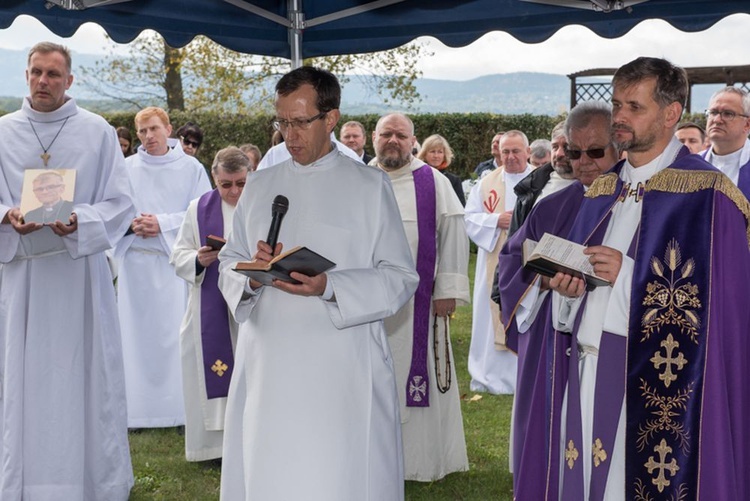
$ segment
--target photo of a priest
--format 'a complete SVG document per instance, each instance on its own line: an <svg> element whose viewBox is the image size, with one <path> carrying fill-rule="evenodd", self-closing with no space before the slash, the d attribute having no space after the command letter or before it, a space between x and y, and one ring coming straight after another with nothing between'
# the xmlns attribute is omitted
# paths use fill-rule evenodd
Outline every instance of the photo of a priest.
<svg viewBox="0 0 750 501"><path fill-rule="evenodd" d="M34 178L33 183L33 192L36 198L42 205L30 211L24 217L25 222L31 222L43 224L51 224L58 220L67 223L73 211L73 203L62 198L66 188L65 181L62 175L56 171L45 171Z"/></svg>

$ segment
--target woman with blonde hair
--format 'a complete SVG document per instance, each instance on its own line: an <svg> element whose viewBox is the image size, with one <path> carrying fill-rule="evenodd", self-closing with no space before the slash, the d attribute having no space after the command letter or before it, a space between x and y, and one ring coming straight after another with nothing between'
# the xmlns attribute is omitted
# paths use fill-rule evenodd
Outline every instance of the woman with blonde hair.
<svg viewBox="0 0 750 501"><path fill-rule="evenodd" d="M416 156L427 164L440 171L449 179L454 190L463 207L465 204L465 198L461 180L458 176L447 171L448 166L451 164L454 154L452 149L446 139L442 136L438 134L434 134L424 140L420 149Z"/></svg>

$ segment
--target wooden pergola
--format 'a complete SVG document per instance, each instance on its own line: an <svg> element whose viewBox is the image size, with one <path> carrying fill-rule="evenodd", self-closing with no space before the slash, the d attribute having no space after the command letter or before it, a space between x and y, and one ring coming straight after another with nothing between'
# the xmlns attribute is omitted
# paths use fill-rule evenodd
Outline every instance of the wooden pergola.
<svg viewBox="0 0 750 501"><path fill-rule="evenodd" d="M738 85L745 90L750 92L750 65L742 66L727 66L705 67L685 68L687 73L690 86L686 108L687 113L691 113L692 91L693 85L702 84L724 84L728 86ZM579 79L599 79L613 76L617 68L600 68L586 70L567 75L571 82L570 91L570 108L574 107L578 102L590 100L602 100L607 101L611 100L611 85L609 81L580 82Z"/></svg>

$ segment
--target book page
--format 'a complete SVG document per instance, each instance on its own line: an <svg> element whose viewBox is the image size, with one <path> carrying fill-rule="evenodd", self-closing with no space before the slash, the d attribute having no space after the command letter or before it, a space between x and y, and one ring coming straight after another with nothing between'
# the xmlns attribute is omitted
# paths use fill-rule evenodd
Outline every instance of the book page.
<svg viewBox="0 0 750 501"><path fill-rule="evenodd" d="M584 246L553 235L545 232L535 248L532 257L537 256L542 256L571 268L579 270L587 274L595 275L592 265L589 260L589 256L583 254Z"/></svg>

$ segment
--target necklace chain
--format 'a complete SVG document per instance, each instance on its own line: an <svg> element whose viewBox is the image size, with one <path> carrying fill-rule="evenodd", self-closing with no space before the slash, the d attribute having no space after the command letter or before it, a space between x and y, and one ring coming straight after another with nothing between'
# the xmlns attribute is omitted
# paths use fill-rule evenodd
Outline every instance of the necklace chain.
<svg viewBox="0 0 750 501"><path fill-rule="evenodd" d="M43 152L40 156L44 162L44 166L47 167L48 166L48 162L51 156L48 152L59 136L66 124L70 117L66 117L52 140L49 145L45 148L35 128L31 119L27 117L28 120L34 134Z"/></svg>

